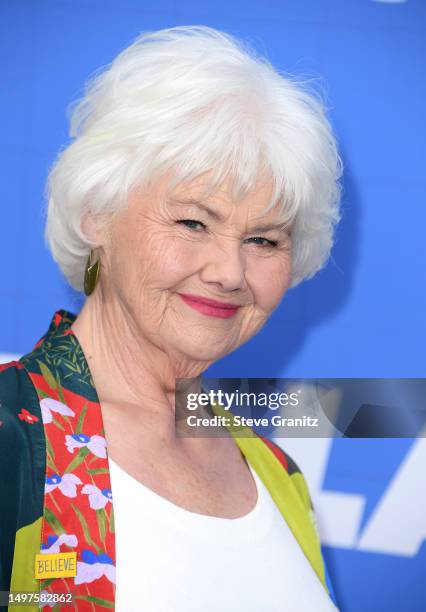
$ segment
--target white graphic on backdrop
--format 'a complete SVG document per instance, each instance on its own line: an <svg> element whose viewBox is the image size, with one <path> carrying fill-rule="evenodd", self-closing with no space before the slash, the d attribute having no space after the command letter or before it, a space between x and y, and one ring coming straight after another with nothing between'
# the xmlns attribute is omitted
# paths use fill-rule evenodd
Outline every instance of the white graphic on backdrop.
<svg viewBox="0 0 426 612"><path fill-rule="evenodd" d="M426 463L426 439L419 437L413 444L371 517L362 533L357 545L360 550L373 551L410 556L415 556L426 537L426 479L424 474Z"/></svg>
<svg viewBox="0 0 426 612"><path fill-rule="evenodd" d="M377 506L360 534L359 531L366 501L363 495L342 492L321 490L328 463L332 440L328 439L276 439L277 443L292 456L306 477L315 508L322 543L334 547L350 548L372 552L405 556L415 556L426 537L426 480L423 475L426 462L426 439L421 437L415 441L389 484Z"/></svg>

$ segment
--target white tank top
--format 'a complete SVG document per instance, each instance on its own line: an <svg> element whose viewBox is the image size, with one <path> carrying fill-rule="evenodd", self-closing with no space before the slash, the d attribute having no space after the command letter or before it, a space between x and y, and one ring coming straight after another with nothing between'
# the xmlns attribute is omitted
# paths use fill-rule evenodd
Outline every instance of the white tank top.
<svg viewBox="0 0 426 612"><path fill-rule="evenodd" d="M258 475L250 468L257 487L258 497L255 507L247 514L239 518L231 519L203 515L186 510L157 494L136 480L109 458L111 484L114 507L116 552L116 612L312 612L337 611L335 607Z"/></svg>

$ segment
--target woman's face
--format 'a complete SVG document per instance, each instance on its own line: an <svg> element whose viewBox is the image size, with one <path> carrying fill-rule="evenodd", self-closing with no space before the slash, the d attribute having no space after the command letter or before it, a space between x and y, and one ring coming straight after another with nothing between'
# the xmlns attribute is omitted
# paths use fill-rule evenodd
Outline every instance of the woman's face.
<svg viewBox="0 0 426 612"><path fill-rule="evenodd" d="M145 338L170 355L181 359L212 362L233 351L257 333L280 302L290 283L291 265L291 240L288 230L258 228L279 222L277 210L258 218L273 192L271 182L264 182L239 202L232 201L226 182L212 195L201 201L207 175L168 191L165 177L148 190L139 190L130 197L129 206L116 220L111 229L110 240L104 247L104 282L110 296L117 301L121 311L130 317L133 328ZM233 304L235 309L214 308L194 302L189 296Z"/></svg>

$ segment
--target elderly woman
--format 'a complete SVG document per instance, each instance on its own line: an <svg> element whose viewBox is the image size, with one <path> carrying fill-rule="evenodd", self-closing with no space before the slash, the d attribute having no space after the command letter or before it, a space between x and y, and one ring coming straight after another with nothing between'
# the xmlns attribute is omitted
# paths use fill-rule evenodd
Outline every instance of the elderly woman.
<svg viewBox="0 0 426 612"><path fill-rule="evenodd" d="M175 392L177 379L192 379L201 390L201 374L214 362L235 350L259 332L288 289L311 276L327 262L338 217L340 162L332 132L320 102L299 83L278 73L270 64L227 34L205 27L180 27L142 35L89 83L84 98L74 107L71 122L72 143L61 152L49 176L46 237L53 256L72 287L88 295L79 315L58 309L45 336L21 360L0 366L2 477L0 589L30 592L45 605L70 606L77 610L112 609L156 612L225 611L319 611L335 609L321 551L306 482L296 464L276 444L260 436L179 437L175 435Z"/></svg>

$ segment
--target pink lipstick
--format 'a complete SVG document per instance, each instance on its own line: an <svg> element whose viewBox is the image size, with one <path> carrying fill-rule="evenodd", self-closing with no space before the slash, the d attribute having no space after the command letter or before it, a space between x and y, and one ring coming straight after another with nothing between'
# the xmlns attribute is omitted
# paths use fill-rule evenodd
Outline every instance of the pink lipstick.
<svg viewBox="0 0 426 612"><path fill-rule="evenodd" d="M178 293L178 294L187 305L200 312L203 314L219 318L229 318L235 315L240 306L233 304L219 301L194 295Z"/></svg>

